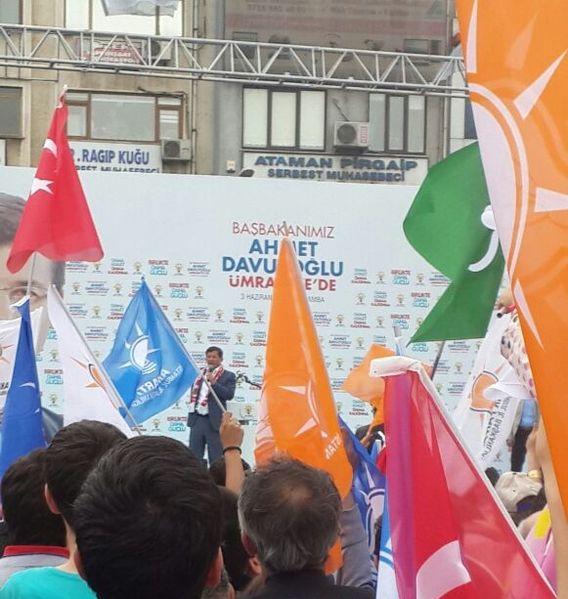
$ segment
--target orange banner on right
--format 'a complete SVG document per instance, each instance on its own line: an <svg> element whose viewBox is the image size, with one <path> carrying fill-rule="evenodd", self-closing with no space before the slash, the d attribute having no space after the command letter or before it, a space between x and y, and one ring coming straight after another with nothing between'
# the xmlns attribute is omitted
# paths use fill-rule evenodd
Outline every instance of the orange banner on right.
<svg viewBox="0 0 568 599"><path fill-rule="evenodd" d="M544 419L564 506L568 508L568 372L565 362L568 339L568 152L568 21L566 17L566 0L548 0L541 2L526 0L496 0L489 2L474 0L456 0L466 69L483 164L500 240L508 270L536 387L537 397Z"/></svg>

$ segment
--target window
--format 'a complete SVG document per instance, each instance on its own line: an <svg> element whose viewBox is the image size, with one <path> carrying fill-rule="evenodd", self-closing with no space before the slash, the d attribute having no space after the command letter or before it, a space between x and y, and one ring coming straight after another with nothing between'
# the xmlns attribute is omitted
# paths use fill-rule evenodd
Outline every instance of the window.
<svg viewBox="0 0 568 599"><path fill-rule="evenodd" d="M162 138L180 138L182 134L182 99L175 97L164 96L113 94L82 92L71 92L66 95L69 108L68 133L70 137L98 140L113 140L147 142L155 142Z"/></svg>
<svg viewBox="0 0 568 599"><path fill-rule="evenodd" d="M258 42L258 34L254 32L233 32L232 39L236 41L251 42ZM251 45L252 46L241 46L241 50L246 58L251 59L255 58L256 53L255 46Z"/></svg>
<svg viewBox="0 0 568 599"><path fill-rule="evenodd" d="M22 24L22 4L21 0L0 0L0 23L11 24Z"/></svg>
<svg viewBox="0 0 568 599"><path fill-rule="evenodd" d="M0 137L22 137L22 89L15 87L0 87Z"/></svg>
<svg viewBox="0 0 568 599"><path fill-rule="evenodd" d="M271 145L281 147L288 147L292 148L296 146L296 109L297 97L295 92L273 92L271 95L272 102L271 117Z"/></svg>
<svg viewBox="0 0 568 599"><path fill-rule="evenodd" d="M430 50L430 40L426 39L405 39L403 43L403 51L408 53L423 54L429 54Z"/></svg>
<svg viewBox="0 0 568 599"><path fill-rule="evenodd" d="M73 29L85 29L106 32L150 35L183 36L183 9L184 2L180 0L179 5L172 16L160 14L160 9L156 7L156 13L152 16L126 15L118 15L108 16L105 12L102 0L65 0L65 19L66 27ZM7 0L1 0L2 4Z"/></svg>
<svg viewBox="0 0 568 599"><path fill-rule="evenodd" d="M416 95L402 96L379 94L369 94L370 150L375 152L420 153L425 153L425 135L426 131L425 120L426 104L425 97Z"/></svg>
<svg viewBox="0 0 568 599"><path fill-rule="evenodd" d="M325 150L325 91L288 91L245 88L243 92L243 146L247 148L264 148L268 147L286 149Z"/></svg>
<svg viewBox="0 0 568 599"><path fill-rule="evenodd" d="M253 89L245 88L243 92L243 145L247 147L266 147L268 143L268 91L261 89Z"/></svg>

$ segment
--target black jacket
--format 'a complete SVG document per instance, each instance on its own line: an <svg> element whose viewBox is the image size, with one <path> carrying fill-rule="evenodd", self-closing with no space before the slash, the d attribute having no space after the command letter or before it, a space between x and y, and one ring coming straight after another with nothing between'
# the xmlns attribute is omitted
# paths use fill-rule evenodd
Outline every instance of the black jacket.
<svg viewBox="0 0 568 599"><path fill-rule="evenodd" d="M228 370L224 370L218 380L212 387L221 402L226 409L226 402L233 399L235 393L236 381L236 377L234 373ZM210 392L208 395L208 412L210 423L215 430L219 430L222 417L222 412L216 401ZM189 413L187 423L188 427L192 427L198 417L198 413ZM201 385L205 384L203 378L197 389L198 398L201 389Z"/></svg>
<svg viewBox="0 0 568 599"><path fill-rule="evenodd" d="M322 570L306 570L298 572L281 573L269 576L263 589L254 595L254 599L374 599L375 593L368 589L362 589L354 587L338 586L334 585L330 577L326 576Z"/></svg>

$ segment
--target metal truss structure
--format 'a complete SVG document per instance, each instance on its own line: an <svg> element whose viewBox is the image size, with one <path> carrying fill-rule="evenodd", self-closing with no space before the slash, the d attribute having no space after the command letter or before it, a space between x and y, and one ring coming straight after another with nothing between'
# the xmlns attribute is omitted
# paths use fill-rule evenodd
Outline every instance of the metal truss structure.
<svg viewBox="0 0 568 599"><path fill-rule="evenodd" d="M232 40L137 35L88 31L51 27L0 24L0 66L17 68L66 70L199 80L237 82L251 85L296 86L313 88L376 91L456 97L468 96L462 57L417 54L298 45L275 44Z"/></svg>

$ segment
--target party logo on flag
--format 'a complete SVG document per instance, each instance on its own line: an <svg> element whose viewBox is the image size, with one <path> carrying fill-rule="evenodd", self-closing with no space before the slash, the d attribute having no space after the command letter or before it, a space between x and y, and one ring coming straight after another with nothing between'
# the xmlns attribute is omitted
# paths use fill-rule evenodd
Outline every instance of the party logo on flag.
<svg viewBox="0 0 568 599"><path fill-rule="evenodd" d="M111 352L104 362L105 367L125 403L129 408L135 420L143 421L166 409L177 402L189 388L197 376L197 370L190 361L177 335L151 293L144 280L140 288L128 307L118 329L115 342Z"/></svg>
<svg viewBox="0 0 568 599"><path fill-rule="evenodd" d="M564 364L565 344L568 333L568 319L565 308L568 284L568 175L565 144L568 134L568 121L565 116L568 99L568 25L565 0L548 0L544 2L457 0L468 82L483 164L498 231L520 320L559 485L565 507L568 506L568 453L566 393L568 372Z"/></svg>

